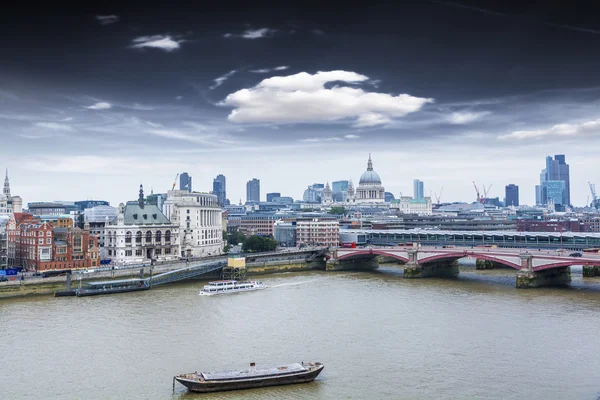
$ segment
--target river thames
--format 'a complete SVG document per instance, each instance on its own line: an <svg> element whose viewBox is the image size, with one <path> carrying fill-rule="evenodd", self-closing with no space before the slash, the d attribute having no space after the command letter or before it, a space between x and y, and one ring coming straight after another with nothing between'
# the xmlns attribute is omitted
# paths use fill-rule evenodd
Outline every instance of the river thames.
<svg viewBox="0 0 600 400"><path fill-rule="evenodd" d="M271 286L268 290L222 296L198 296L204 280L156 288L150 291L106 296L75 298L41 297L0 301L1 399L427 399L598 399L600 395L600 278L581 278L581 270L574 270L571 288L523 290L515 289L513 270L476 271L472 268L462 268L459 279L429 279L403 280L401 269L386 265L375 272L314 272L267 275L257 278ZM172 377L181 372L245 368L251 361L264 366L303 361L321 361L326 367L316 381L308 384L204 395L189 394L179 383L172 392Z"/></svg>

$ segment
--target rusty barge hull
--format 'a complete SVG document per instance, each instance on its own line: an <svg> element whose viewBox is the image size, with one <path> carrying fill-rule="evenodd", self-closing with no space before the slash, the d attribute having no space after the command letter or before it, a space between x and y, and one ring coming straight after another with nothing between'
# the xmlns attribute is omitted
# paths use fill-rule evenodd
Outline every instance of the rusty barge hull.
<svg viewBox="0 0 600 400"><path fill-rule="evenodd" d="M188 379L182 376L176 376L175 380L187 387L189 391L203 393L226 391L239 390L275 386L304 383L312 382L320 374L324 367L322 364L312 369L306 371L275 375L273 376L261 376L243 379L223 380L208 380Z"/></svg>

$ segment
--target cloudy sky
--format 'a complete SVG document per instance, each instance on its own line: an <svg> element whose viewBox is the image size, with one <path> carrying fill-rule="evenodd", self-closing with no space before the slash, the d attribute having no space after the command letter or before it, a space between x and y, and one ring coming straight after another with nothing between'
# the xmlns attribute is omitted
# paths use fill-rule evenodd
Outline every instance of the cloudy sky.
<svg viewBox="0 0 600 400"><path fill-rule="evenodd" d="M519 184L522 203L532 203L545 155L565 154L571 169L571 198L575 205L588 201L588 181L600 183L598 160L600 125L600 21L597 10L546 4L505 6L486 1L426 1L396 7L382 6L344 10L320 8L284 11L258 6L242 12L240 7L189 9L178 7L155 9L116 8L7 11L0 16L0 160L9 170L13 191L26 201L104 199L114 204L136 198L139 183L160 193L170 189L177 172L190 172L195 190L208 191L216 174L226 174L228 197L235 203L245 196L245 181L259 177L262 197L273 190L298 199L311 183L350 179L356 183L365 167L369 152L388 192L412 194L412 179L425 180L425 193L435 195L443 188L442 201L474 201L473 183L491 187L490 195L503 197L505 184Z"/></svg>

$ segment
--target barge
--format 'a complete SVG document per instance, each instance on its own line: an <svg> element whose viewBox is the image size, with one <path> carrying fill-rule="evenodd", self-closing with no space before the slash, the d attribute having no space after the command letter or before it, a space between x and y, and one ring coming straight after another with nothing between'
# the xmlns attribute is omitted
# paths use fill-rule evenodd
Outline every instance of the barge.
<svg viewBox="0 0 600 400"><path fill-rule="evenodd" d="M79 297L84 296L91 296L109 294L122 293L135 291L150 290L149 279L128 279L126 280L118 280L95 282L90 282L83 288L79 288L75 290L75 295Z"/></svg>
<svg viewBox="0 0 600 400"><path fill-rule="evenodd" d="M324 365L318 361L314 363L296 363L267 368L255 368L254 363L250 363L250 369L215 372L197 372L175 375L173 385L175 385L175 380L186 387L190 391L203 393L224 391L255 388L311 382L322 372Z"/></svg>

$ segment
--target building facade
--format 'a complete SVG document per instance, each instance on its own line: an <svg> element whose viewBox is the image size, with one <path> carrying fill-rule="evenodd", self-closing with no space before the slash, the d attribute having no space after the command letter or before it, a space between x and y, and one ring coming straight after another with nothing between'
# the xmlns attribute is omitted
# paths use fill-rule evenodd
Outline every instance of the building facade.
<svg viewBox="0 0 600 400"><path fill-rule="evenodd" d="M508 184L510 185L505 186L505 204L507 207L510 206L519 206L519 188L518 186L513 184Z"/></svg>
<svg viewBox="0 0 600 400"><path fill-rule="evenodd" d="M213 181L213 192L217 197L219 206L224 207L226 203L227 198L226 191L226 177L220 173Z"/></svg>
<svg viewBox="0 0 600 400"><path fill-rule="evenodd" d="M281 197L281 193L277 192L273 192L271 193L267 193L266 196L266 201L268 202L272 202L275 200L273 199L279 198Z"/></svg>
<svg viewBox="0 0 600 400"><path fill-rule="evenodd" d="M571 205L570 198L570 172L569 165L566 163L564 155L555 155L553 160L552 156L547 156L545 162L545 167L540 174L540 185L536 185L536 204L541 205L547 205L552 202L558 208L567 207ZM563 182L563 185L555 183L559 181ZM556 190L561 190L560 195ZM549 191L551 192L549 196Z"/></svg>
<svg viewBox="0 0 600 400"><path fill-rule="evenodd" d="M247 236L253 235L268 236L273 236L274 223L280 218L278 216L272 213L253 212L246 215L241 216L240 221L239 230Z"/></svg>
<svg viewBox="0 0 600 400"><path fill-rule="evenodd" d="M223 237L223 230L222 209L219 205L217 196L213 194L173 190L167 193L167 199L164 205L164 213L170 216L172 222L178 226L181 257L204 257L213 255L222 254L224 246Z"/></svg>
<svg viewBox="0 0 600 400"><path fill-rule="evenodd" d="M174 260L180 258L179 225L170 221L156 205L145 204L142 184L140 188L138 201L129 202L125 204L121 203L118 208L117 217L104 227L106 256L118 264L127 264L149 262L153 260L164 261Z"/></svg>
<svg viewBox="0 0 600 400"><path fill-rule="evenodd" d="M422 199L414 199L408 196L403 196L398 200L394 200L392 203L390 208L397 209L400 213L405 214L414 214L427 216L432 214L433 210L431 198L429 197L425 197Z"/></svg>
<svg viewBox="0 0 600 400"><path fill-rule="evenodd" d="M280 246L287 247L292 247L296 246L296 221L289 221L277 220L274 225L274 239L278 242Z"/></svg>
<svg viewBox="0 0 600 400"><path fill-rule="evenodd" d="M326 246L338 246L340 230L339 223L337 220L329 219L322 219L316 218L309 220L300 220L296 222L296 245L299 246L303 245Z"/></svg>
<svg viewBox="0 0 600 400"><path fill-rule="evenodd" d="M98 238L90 233L87 224L84 229L76 228L56 228L50 223L38 221L26 221L16 226L16 220L12 218L8 231L8 259L11 266L24 268L31 271L38 271L72 269L86 269L95 267L100 265Z"/></svg>
<svg viewBox="0 0 600 400"><path fill-rule="evenodd" d="M253 179L247 182L247 202L252 202L256 203L260 202L260 180L256 178L253 178Z"/></svg>

